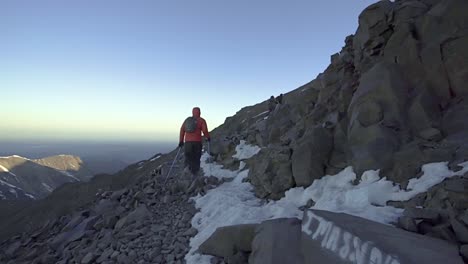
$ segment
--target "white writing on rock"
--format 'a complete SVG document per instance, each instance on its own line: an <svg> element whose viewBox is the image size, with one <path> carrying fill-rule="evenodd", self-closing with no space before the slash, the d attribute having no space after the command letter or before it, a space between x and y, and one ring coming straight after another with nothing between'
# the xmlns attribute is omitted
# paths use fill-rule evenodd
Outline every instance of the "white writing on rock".
<svg viewBox="0 0 468 264"><path fill-rule="evenodd" d="M302 226L302 231L311 237L311 239L319 242L322 248L332 251L344 261L347 262L359 264L400 264L398 258L388 254L374 245L373 241L364 241L360 238L334 224L334 223L314 214L312 211L307 211ZM314 231L313 226L317 226Z"/></svg>

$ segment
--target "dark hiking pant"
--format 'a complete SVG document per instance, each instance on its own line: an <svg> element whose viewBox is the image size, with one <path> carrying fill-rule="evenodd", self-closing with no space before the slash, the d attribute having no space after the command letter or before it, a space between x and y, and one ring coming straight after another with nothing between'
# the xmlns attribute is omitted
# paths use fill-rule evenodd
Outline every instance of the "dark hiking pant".
<svg viewBox="0 0 468 264"><path fill-rule="evenodd" d="M202 152L202 143L200 142L185 142L184 146L185 148L185 164L186 168L188 166L191 172L196 175L198 172L200 168L200 160Z"/></svg>

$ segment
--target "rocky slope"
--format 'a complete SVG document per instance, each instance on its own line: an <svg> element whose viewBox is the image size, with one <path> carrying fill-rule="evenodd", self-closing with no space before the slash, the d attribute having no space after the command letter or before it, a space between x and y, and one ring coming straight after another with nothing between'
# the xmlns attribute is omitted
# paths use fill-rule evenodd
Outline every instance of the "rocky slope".
<svg viewBox="0 0 468 264"><path fill-rule="evenodd" d="M326 174L334 174L351 165L359 178L365 170L380 169L381 174L405 189L410 179L420 175L422 164L446 160L453 171L459 170L458 164L467 160L468 154L468 86L468 2L464 0L407 0L403 1L380 1L366 8L359 18L359 27L354 35L346 37L344 49L331 56L331 65L313 81L285 95L283 104L274 112L268 115L266 101L253 106L245 107L212 132L212 150L215 160L227 168L235 170L239 168L239 161L232 157L241 139L263 148L257 155L246 161L249 172L248 181L253 185L256 196L267 199L280 199L289 188L309 185ZM152 175L153 170L168 164L176 156L174 151L131 166L113 176L101 175L86 183L71 184L55 191L46 199L21 210L8 206L9 218L0 218L0 238L7 239L0 246L0 261L14 263L80 262L85 263L183 263L182 254L187 251L188 239L196 234L189 224L194 208L188 199L192 194L205 192L218 184L215 180L200 183L199 188L189 189L186 181L176 181L171 177L167 185L163 185L163 177ZM448 179L409 201L387 204L406 209L398 224L402 229L424 235L407 235L410 239L429 241L460 262L457 252L466 258L468 227L466 220L468 205L467 174ZM281 246L270 245L270 249L258 248L250 227L241 237L248 236L247 246L233 250L214 261L244 264L250 252L270 254L280 252ZM344 217L325 214L321 216L336 224ZM290 233L299 227L294 223L283 232ZM396 263L393 255L388 255L388 263ZM307 241L316 249L320 247L313 241ZM184 177L176 169L174 177ZM365 223L354 228L364 230ZM269 237L277 233L267 232L264 236ZM281 231L273 226L264 229ZM395 250L387 245L382 249ZM232 241L229 237L221 242ZM324 238L325 249L328 242Z"/></svg>
<svg viewBox="0 0 468 264"><path fill-rule="evenodd" d="M339 53L332 55L330 66L313 81L285 95L285 105L272 116L265 119L266 102L255 106L244 108L233 117L227 119L224 125L215 131L216 138L229 138L246 139L251 143L265 147L251 171L251 179L259 196L276 199L282 196L284 191L294 186L306 186L326 173L333 174L350 165L360 174L367 169L380 169L388 178L404 185L410 177L417 175L422 164L438 161L452 161L453 165L466 159L468 148L466 141L468 134L467 119L468 89L465 83L468 79L468 38L467 33L468 19L466 13L468 3L464 1L407 1L381 1L367 8L359 17L359 27L356 34L346 38L345 45ZM271 157L283 157L276 163ZM232 143L225 141L225 147Z"/></svg>
<svg viewBox="0 0 468 264"><path fill-rule="evenodd" d="M86 168L82 161L79 157L68 155L59 155L33 160L18 156L0 157L0 199L8 200L15 199L35 199L42 198L49 194L51 191L64 184L71 182L88 180L93 176L93 172Z"/></svg>

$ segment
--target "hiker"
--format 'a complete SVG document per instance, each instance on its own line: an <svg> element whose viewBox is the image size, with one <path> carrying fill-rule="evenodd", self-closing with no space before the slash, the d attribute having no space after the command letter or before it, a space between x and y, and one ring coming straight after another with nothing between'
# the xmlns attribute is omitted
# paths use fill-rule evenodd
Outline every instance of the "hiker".
<svg viewBox="0 0 468 264"><path fill-rule="evenodd" d="M276 99L276 103L280 105L282 104L283 100L283 94L281 93Z"/></svg>
<svg viewBox="0 0 468 264"><path fill-rule="evenodd" d="M276 101L274 96L272 95L268 101L268 112L270 113L275 109L276 105Z"/></svg>
<svg viewBox="0 0 468 264"><path fill-rule="evenodd" d="M202 131L208 142L210 141L210 137L207 126L206 121L200 117L201 112L199 107L194 107L192 110L192 116L187 118L182 125L180 129L180 134L179 147L184 146L185 160L185 171L189 170L192 174L192 178L196 178L198 174L200 167L200 160L202 152Z"/></svg>

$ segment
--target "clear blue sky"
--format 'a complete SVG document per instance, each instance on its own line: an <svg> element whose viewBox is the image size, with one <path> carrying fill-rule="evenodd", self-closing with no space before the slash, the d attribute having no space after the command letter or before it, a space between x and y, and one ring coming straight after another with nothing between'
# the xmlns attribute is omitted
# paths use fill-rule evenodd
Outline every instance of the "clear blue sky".
<svg viewBox="0 0 468 264"><path fill-rule="evenodd" d="M0 140L44 139L177 140L180 123L191 114L192 106L200 106L210 129L222 124L227 116L231 116L242 107L266 100L269 96L287 92L313 79L328 66L331 55L342 48L346 36L356 31L359 12L374 1L331 0L327 1L215 0L180 1L134 0L81 0L77 1L51 0L32 1L16 0L1 0L0 5L0 93L1 99Z"/></svg>

